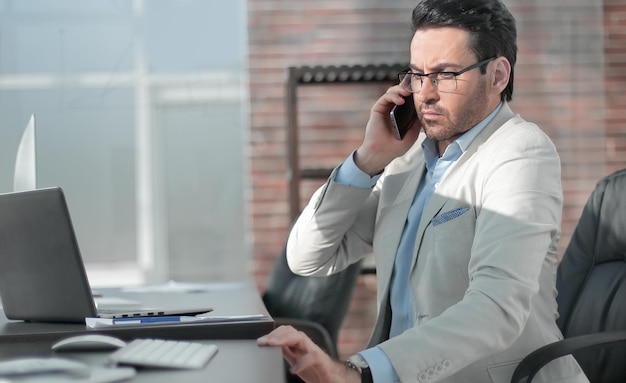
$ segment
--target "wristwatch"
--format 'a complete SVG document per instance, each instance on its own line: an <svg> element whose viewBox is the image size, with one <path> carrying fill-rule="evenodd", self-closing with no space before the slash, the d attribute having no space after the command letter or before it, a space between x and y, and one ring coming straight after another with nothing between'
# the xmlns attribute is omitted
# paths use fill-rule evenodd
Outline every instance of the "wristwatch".
<svg viewBox="0 0 626 383"><path fill-rule="evenodd" d="M358 371L361 377L361 383L373 383L373 379L372 376L371 371L367 362L360 354L355 354L348 359L346 363L348 367Z"/></svg>

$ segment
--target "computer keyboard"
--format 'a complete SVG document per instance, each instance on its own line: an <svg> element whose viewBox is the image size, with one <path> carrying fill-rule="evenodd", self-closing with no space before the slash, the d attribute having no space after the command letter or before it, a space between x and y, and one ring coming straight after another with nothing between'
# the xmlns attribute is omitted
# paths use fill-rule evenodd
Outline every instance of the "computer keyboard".
<svg viewBox="0 0 626 383"><path fill-rule="evenodd" d="M183 369L199 369L204 367L215 354L218 350L216 345L182 341L154 339L137 339L132 341L127 345L111 354L109 358L112 363L148 367L170 368Z"/></svg>

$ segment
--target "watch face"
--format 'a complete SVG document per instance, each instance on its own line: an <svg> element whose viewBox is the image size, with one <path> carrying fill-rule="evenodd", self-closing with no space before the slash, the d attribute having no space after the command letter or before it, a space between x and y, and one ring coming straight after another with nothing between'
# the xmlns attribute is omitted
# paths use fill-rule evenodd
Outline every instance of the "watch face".
<svg viewBox="0 0 626 383"><path fill-rule="evenodd" d="M369 366L366 360L359 354L355 354L348 359L348 362L357 367L361 369L369 368Z"/></svg>
<svg viewBox="0 0 626 383"><path fill-rule="evenodd" d="M372 375L369 366L367 362L360 354L352 355L348 360L348 365L353 366L352 368L357 369L361 375L361 383L373 383Z"/></svg>

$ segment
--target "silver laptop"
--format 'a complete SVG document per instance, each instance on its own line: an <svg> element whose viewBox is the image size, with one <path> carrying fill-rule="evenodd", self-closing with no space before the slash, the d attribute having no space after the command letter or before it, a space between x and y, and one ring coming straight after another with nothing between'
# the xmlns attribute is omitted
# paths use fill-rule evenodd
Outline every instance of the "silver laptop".
<svg viewBox="0 0 626 383"><path fill-rule="evenodd" d="M112 318L169 315L193 315L213 310L203 305L195 307L177 307L173 310L151 307L121 307L115 310L96 307L84 266L66 202L62 189L58 187L0 194L0 296L5 314L8 319L45 322L84 322L86 317Z"/></svg>

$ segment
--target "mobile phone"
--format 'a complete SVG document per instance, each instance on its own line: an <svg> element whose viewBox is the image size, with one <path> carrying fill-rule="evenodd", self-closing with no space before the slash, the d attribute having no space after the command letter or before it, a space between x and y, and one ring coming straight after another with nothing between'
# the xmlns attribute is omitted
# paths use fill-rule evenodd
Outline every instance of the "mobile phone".
<svg viewBox="0 0 626 383"><path fill-rule="evenodd" d="M395 135L398 140L402 140L407 132L413 124L417 117L413 98L413 94L405 97L405 103L401 105L395 105L391 111L390 116Z"/></svg>

